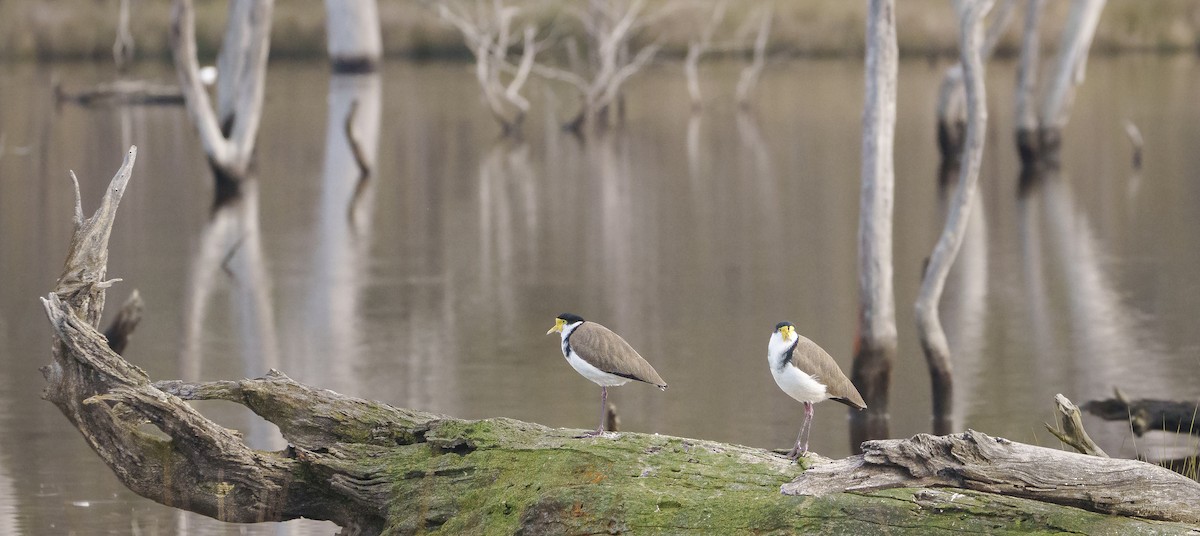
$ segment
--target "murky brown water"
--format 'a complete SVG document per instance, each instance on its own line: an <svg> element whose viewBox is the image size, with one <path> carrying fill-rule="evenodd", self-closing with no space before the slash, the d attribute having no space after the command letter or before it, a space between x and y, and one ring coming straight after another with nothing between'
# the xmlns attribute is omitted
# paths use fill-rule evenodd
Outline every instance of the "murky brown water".
<svg viewBox="0 0 1200 536"><path fill-rule="evenodd" d="M848 368L856 311L855 259L862 65L854 60L772 63L761 85L755 114L737 115L730 102L738 65L715 65L706 69L713 107L691 118L681 73L673 66L651 70L630 87L627 126L583 144L555 129L545 113L531 117L525 143L499 142L466 65L390 63L380 79L331 79L324 64L273 65L259 147L259 183L241 203L213 214L211 178L182 108L85 109L53 106L51 80L76 88L111 77L107 67L0 65L0 511L0 534L138 534L329 533L332 525L297 521L272 528L227 525L160 506L126 491L52 405L39 399L50 334L36 298L53 288L71 229L70 168L78 172L89 212L130 144L140 146L138 164L114 231L109 276L124 278L109 297L117 305L136 287L147 301L147 315L126 355L156 378L223 379L256 376L275 366L297 380L367 398L469 418L504 416L579 429L593 426L599 390L563 363L556 339L543 335L557 313L570 310L610 326L636 345L673 387L666 393L636 384L614 390L624 429L712 439L765 447L788 447L800 423L801 408L776 388L765 365L765 344L774 323L789 319ZM956 424L1023 441L1052 444L1041 428L1059 391L1080 403L1120 387L1132 396L1197 397L1200 302L1200 154L1194 147L1200 131L1196 58L1124 57L1093 59L1067 135L1062 176L1020 201L1010 119L1013 64L996 63L989 74L991 117L980 204L942 305L957 370ZM912 61L902 65L897 133L896 283L901 350L893 385L892 434L905 437L929 429L928 381L911 314L920 266L940 231L932 109L941 69ZM849 454L845 407L822 403L817 410L811 447L832 457ZM341 120L357 98L360 134L378 169L354 204L356 171L343 138ZM277 431L231 404L211 403L200 408L263 448L279 446ZM1129 457L1136 445L1120 425L1087 421L1104 448ZM1146 137L1146 169L1133 175L1122 124L1134 120ZM1147 437L1135 447L1164 452L1183 442ZM541 109L570 107L539 89L531 93ZM139 76L171 80L163 66L143 66Z"/></svg>

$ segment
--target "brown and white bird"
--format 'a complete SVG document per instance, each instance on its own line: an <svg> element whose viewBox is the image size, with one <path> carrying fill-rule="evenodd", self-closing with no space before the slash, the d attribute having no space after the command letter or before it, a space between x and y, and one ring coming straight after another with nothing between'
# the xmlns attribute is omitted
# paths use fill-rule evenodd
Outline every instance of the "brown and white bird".
<svg viewBox="0 0 1200 536"><path fill-rule="evenodd" d="M784 321L777 324L769 342L768 359L772 375L780 388L788 395L804 404L805 418L795 445L788 454L788 458L795 459L807 452L808 439L813 413L813 404L829 399L836 400L859 410L867 408L865 402L851 381L846 377L832 357L814 342L797 334L793 323Z"/></svg>
<svg viewBox="0 0 1200 536"><path fill-rule="evenodd" d="M605 413L607 408L607 387L622 385L632 380L642 381L656 386L665 391L669 387L651 365L620 336L600 324L587 321L575 314L563 313L558 316L554 325L546 334L557 332L561 334L561 349L566 360L579 374L601 386L600 423L596 430L578 437L588 437L603 434Z"/></svg>

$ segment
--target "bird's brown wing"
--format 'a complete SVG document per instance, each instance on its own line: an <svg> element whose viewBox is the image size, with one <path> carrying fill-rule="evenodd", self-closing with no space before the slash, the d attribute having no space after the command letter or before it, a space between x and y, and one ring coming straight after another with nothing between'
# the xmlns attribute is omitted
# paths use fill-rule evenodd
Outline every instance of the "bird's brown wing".
<svg viewBox="0 0 1200 536"><path fill-rule="evenodd" d="M580 357L602 371L628 378L653 384L665 389L667 385L651 365L621 337L607 328L594 322L584 322L571 333L567 343Z"/></svg>
<svg viewBox="0 0 1200 536"><path fill-rule="evenodd" d="M799 340L794 350L790 364L808 374L816 377L818 381L825 385L830 398L855 408L862 409L866 408L865 402L853 384L840 369L836 362L830 355L814 342L802 336L798 336Z"/></svg>

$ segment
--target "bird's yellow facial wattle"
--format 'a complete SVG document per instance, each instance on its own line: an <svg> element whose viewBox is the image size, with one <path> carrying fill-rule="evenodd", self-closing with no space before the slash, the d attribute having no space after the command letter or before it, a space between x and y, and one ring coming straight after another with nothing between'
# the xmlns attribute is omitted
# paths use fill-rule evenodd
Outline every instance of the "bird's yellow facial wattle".
<svg viewBox="0 0 1200 536"><path fill-rule="evenodd" d="M784 326L779 329L784 341L790 341L795 338L795 328L792 326Z"/></svg>
<svg viewBox="0 0 1200 536"><path fill-rule="evenodd" d="M560 318L556 318L555 325L546 332L547 335L557 332L561 332L565 324L564 320Z"/></svg>

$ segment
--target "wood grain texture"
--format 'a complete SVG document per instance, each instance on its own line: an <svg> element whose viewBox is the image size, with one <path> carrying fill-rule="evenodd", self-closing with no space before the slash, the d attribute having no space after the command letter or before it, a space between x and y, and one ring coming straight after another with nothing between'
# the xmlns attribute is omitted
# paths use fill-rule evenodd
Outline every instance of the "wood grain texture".
<svg viewBox="0 0 1200 536"><path fill-rule="evenodd" d="M817 496L848 491L870 491L899 487L941 487L960 488L1038 500L1102 513L1196 524L1200 522L1200 484L1160 466L1134 460L1109 459L1018 443L969 430L965 433L943 436L921 434L905 440L885 440L864 442L862 455L816 465L782 488L784 494Z"/></svg>

